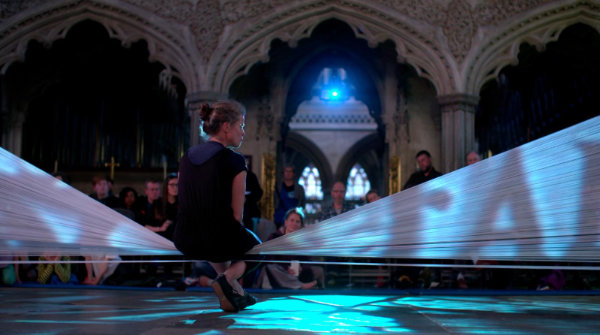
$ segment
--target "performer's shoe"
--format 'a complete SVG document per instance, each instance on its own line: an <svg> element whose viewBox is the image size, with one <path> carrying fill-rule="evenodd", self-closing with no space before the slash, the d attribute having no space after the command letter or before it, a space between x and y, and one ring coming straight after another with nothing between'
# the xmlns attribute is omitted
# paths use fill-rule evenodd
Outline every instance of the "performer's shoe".
<svg viewBox="0 0 600 335"><path fill-rule="evenodd" d="M240 310L244 309L249 306L256 304L257 300L256 298L251 295L246 291L244 296L234 292L234 295L233 300L238 309Z"/></svg>
<svg viewBox="0 0 600 335"><path fill-rule="evenodd" d="M231 286L224 275L219 275L212 283L211 285L216 294L219 299L220 304L220 308L224 311L229 312L236 312L239 310L234 301L235 295Z"/></svg>

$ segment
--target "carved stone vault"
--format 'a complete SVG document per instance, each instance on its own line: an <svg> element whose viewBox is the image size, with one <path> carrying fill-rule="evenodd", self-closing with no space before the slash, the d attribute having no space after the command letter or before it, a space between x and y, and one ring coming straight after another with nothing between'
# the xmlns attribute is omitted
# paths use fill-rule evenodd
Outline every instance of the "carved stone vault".
<svg viewBox="0 0 600 335"><path fill-rule="evenodd" d="M436 94L443 116L435 118L441 133L442 169L448 172L462 166L463 155L473 147L473 111L482 86L497 77L500 70L507 65L516 63L520 44L526 42L542 50L548 42L557 40L562 30L575 23L584 23L600 31L600 1L596 0L422 0L312 0L306 1L168 0L156 1L134 0L25 0L21 1L0 1L0 74L4 74L12 64L23 60L29 40L37 40L48 46L65 36L71 27L82 20L90 19L103 25L111 37L120 41L125 47L141 39L147 42L151 61L158 61L166 67L164 74L167 78L178 77L186 87L190 104L219 97L227 97L233 81L247 74L255 64L269 62L272 42L278 39L293 48L303 39L308 38L319 24L329 19L337 19L347 24L358 38L366 41L371 49L388 40L393 43L398 63L410 64L418 76L430 82ZM256 106L259 122L257 129L278 134L278 128L273 126L281 117L281 100L261 97L262 102ZM413 153L407 151L405 136L385 136L390 145L390 156L399 156L405 162ZM399 128L397 121L404 118L400 102L396 101L388 109L397 110L397 115L382 115L383 122L397 134ZM255 154L274 153L273 145L262 151L256 149ZM278 140L276 136L265 141Z"/></svg>

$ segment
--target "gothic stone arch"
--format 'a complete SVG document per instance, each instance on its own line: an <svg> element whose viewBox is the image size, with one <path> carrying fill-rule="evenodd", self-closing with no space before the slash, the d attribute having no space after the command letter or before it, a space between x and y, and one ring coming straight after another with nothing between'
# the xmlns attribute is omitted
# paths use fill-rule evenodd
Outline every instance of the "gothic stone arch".
<svg viewBox="0 0 600 335"><path fill-rule="evenodd" d="M516 65L518 61L519 46L523 43L528 43L536 47L539 51L543 51L547 43L557 40L564 29L576 23L587 24L600 32L600 4L584 1L566 4L560 3L538 8L530 12L528 16L517 21L511 21L497 34L487 39L487 43L483 45L473 57L467 60L470 64L466 73L466 86L465 91L478 94L482 87L487 81L497 78L501 69L508 65Z"/></svg>
<svg viewBox="0 0 600 335"><path fill-rule="evenodd" d="M325 20L336 18L348 24L353 30L357 37L366 40L371 48L380 43L390 39L395 44L399 62L412 64L420 76L429 79L434 85L438 94L448 94L455 91L450 62L440 50L443 49L433 37L435 32L432 26L413 26L399 13L389 14L377 8L369 1L358 1L351 4L344 1L334 2L311 1L288 7L279 7L274 13L263 17L247 29L242 29L218 57L214 57L207 76L214 86L214 90L225 92L237 77L246 74L256 62L268 62L270 45L274 39L280 39L294 47L300 39L309 37L315 27Z"/></svg>
<svg viewBox="0 0 600 335"><path fill-rule="evenodd" d="M372 189L375 189L379 194L383 194L385 186L385 167L382 161L384 154L384 146L383 141L377 133L373 133L360 140L351 147L344 155L341 160L335 175L339 179L346 180L354 164L359 163L362 159L362 165L370 179Z"/></svg>
<svg viewBox="0 0 600 335"><path fill-rule="evenodd" d="M193 63L194 55L193 41L187 40L187 27L167 21L145 10L117 2L89 1L51 3L46 5L33 6L3 21L0 27L0 73L4 73L13 62L24 60L25 54L29 41L36 40L48 46L58 39L64 38L71 27L77 23L87 19L95 21L103 25L108 32L110 37L122 41L123 46L127 47L133 42L143 39L147 42L150 61L157 61L165 65L166 69L163 75L169 78L175 76L182 80L188 91L195 91L198 87L196 70Z"/></svg>
<svg viewBox="0 0 600 335"><path fill-rule="evenodd" d="M312 161L319 170L321 176L322 188L325 190L333 184L334 180L334 176L330 165L326 157L317 146L314 145L313 142L300 134L292 132L286 137L286 146L302 154ZM296 171L298 177L302 171Z"/></svg>

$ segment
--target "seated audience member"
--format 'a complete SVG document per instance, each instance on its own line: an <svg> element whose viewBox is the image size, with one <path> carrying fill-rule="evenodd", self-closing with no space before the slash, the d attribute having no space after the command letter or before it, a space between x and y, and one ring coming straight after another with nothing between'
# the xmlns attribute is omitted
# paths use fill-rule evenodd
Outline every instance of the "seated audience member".
<svg viewBox="0 0 600 335"><path fill-rule="evenodd" d="M46 255L42 255L38 259L43 262L48 261L48 263L39 263L37 266L37 280L39 284L78 284L77 277L71 271L70 256ZM58 261L63 261L64 263L56 262Z"/></svg>
<svg viewBox="0 0 600 335"><path fill-rule="evenodd" d="M122 259L117 255L103 255L101 256L85 256L86 263L86 267L87 275L82 284L93 285L99 285L104 283L107 278L111 276L119 265L118 261Z"/></svg>
<svg viewBox="0 0 600 335"><path fill-rule="evenodd" d="M13 285L16 281L17 277L14 264L10 263L15 259L11 256L0 256L0 285Z"/></svg>
<svg viewBox="0 0 600 335"><path fill-rule="evenodd" d="M366 203L371 203L381 198L376 191L372 190L371 190L366 193L365 198Z"/></svg>
<svg viewBox="0 0 600 335"><path fill-rule="evenodd" d="M56 172L51 173L52 176L60 180L69 185L70 185L71 181L70 177L65 173L63 172L58 171Z"/></svg>
<svg viewBox="0 0 600 335"><path fill-rule="evenodd" d="M15 273L16 277L15 281L17 284L26 283L33 283L37 282L37 267L35 263L29 263L30 259L27 255L17 255L14 260L24 262L22 263L14 263L15 269Z"/></svg>
<svg viewBox="0 0 600 335"><path fill-rule="evenodd" d="M322 267L318 266L304 265L296 261L290 263L280 264L266 264L263 268L258 277L258 285L262 288L268 289L273 288L304 289L311 289L319 284L324 285L324 272ZM289 210L284 217L283 233L274 233L271 238L276 238L296 231L304 227L304 215L298 210L294 208Z"/></svg>
<svg viewBox="0 0 600 335"><path fill-rule="evenodd" d="M318 220L320 222L345 212L352 210L353 208L351 205L345 202L346 187L342 182L338 181L339 182L335 182L330 192L332 200L331 204L323 207L319 215Z"/></svg>
<svg viewBox="0 0 600 335"><path fill-rule="evenodd" d="M107 206L111 208L115 208L119 206L119 202L117 198L113 195L111 189L110 189L112 182L108 177L104 176L95 176L92 181L94 193L90 194L92 198L97 200Z"/></svg>
<svg viewBox="0 0 600 335"><path fill-rule="evenodd" d="M467 166L470 165L471 165L480 161L480 157L478 153L474 151L472 151L467 154L466 159Z"/></svg>
<svg viewBox="0 0 600 335"><path fill-rule="evenodd" d="M116 209L122 214L133 220L135 220L138 215L138 210L137 206L138 202L138 195L136 191L131 187L127 186L123 187L119 193L119 205Z"/></svg>
<svg viewBox="0 0 600 335"><path fill-rule="evenodd" d="M184 284L187 286L194 286L209 287L211 284L213 279L217 278L217 273L208 261L196 261L193 265L192 273L184 279Z"/></svg>
<svg viewBox="0 0 600 335"><path fill-rule="evenodd" d="M429 152L425 150L422 150L417 153L416 158L419 169L410 176L408 180L404 185L403 190L413 187L443 175L443 174L434 169L432 162L431 156Z"/></svg>
<svg viewBox="0 0 600 335"><path fill-rule="evenodd" d="M155 200L154 207L156 221L162 223L160 229L155 232L172 241L174 228L177 216L178 206L178 178L177 173L170 173L167 177L163 184L162 191L162 196Z"/></svg>
<svg viewBox="0 0 600 335"><path fill-rule="evenodd" d="M137 222L150 230L157 233L166 231L170 223L160 221L156 216L156 212L161 190L159 181L153 180L146 181L144 192L145 196L138 198L139 209Z"/></svg>

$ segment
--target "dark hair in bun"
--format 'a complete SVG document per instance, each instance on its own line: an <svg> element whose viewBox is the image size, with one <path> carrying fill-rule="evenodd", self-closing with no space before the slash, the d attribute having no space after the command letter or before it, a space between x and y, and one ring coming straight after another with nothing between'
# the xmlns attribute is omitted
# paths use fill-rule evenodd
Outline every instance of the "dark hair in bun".
<svg viewBox="0 0 600 335"><path fill-rule="evenodd" d="M198 112L201 120L202 120L202 128L205 133L211 136L218 133L222 125L226 122L232 123L238 121L245 113L244 107L239 103L232 101L217 101L211 105L207 104L202 104Z"/></svg>

